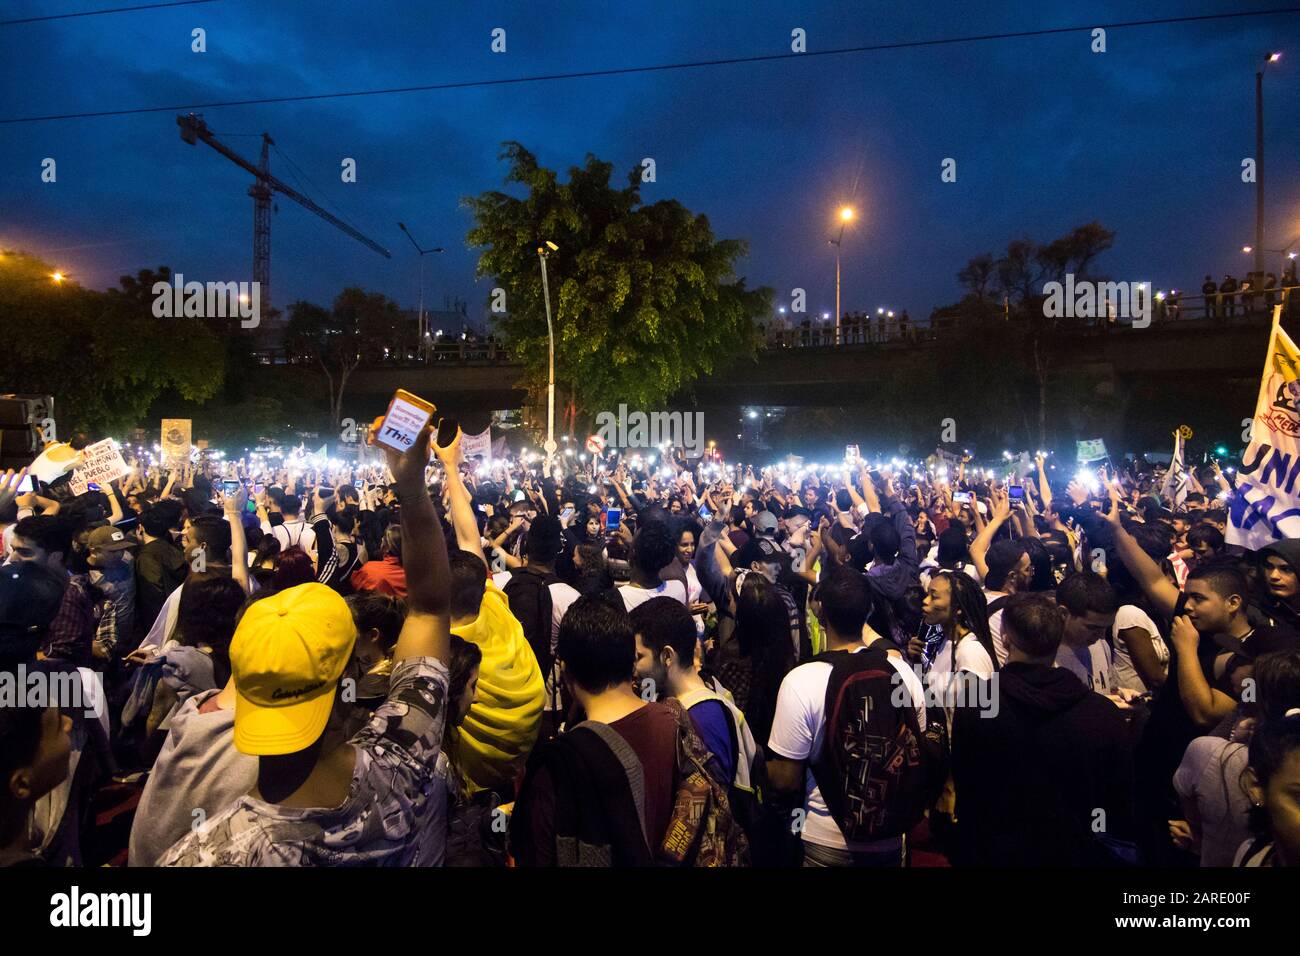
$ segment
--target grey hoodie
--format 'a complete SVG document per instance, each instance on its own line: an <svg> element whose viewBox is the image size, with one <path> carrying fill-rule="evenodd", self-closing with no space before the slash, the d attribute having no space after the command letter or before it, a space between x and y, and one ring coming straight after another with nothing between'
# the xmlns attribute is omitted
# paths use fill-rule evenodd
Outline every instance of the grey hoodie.
<svg viewBox="0 0 1300 956"><path fill-rule="evenodd" d="M238 752L233 743L234 710L199 713L199 708L220 691L207 689L189 698L171 718L170 731L150 775L134 817L129 846L129 866L155 866L159 858L179 839L252 789L257 780L258 758Z"/></svg>

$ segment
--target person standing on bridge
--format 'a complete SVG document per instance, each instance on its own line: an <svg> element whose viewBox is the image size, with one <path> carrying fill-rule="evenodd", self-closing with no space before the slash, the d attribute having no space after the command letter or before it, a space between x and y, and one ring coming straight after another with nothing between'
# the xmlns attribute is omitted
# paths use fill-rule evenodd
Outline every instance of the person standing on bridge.
<svg viewBox="0 0 1300 956"><path fill-rule="evenodd" d="M1220 317L1233 318L1235 314L1235 294L1238 288L1238 283L1230 274L1226 274L1219 286L1221 305Z"/></svg>
<svg viewBox="0 0 1300 956"><path fill-rule="evenodd" d="M1207 318L1217 318L1220 310L1219 305L1218 287L1211 275L1206 275L1202 288L1204 300L1205 313Z"/></svg>

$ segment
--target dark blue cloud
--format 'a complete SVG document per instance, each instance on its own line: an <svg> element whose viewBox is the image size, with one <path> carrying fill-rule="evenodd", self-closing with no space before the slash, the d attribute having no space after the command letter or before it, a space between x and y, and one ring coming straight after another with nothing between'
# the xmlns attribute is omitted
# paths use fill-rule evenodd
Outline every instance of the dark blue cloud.
<svg viewBox="0 0 1300 956"><path fill-rule="evenodd" d="M1253 192L1240 181L1240 161L1254 152L1253 71L1265 50L1290 51L1267 76L1269 247L1300 237L1300 128L1296 117L1300 16L1271 17L1110 31L1106 54L1092 54L1086 33L554 82L208 110L209 125L252 158L265 129L307 178L274 153L272 169L393 250L386 261L283 198L273 222L273 286L277 305L304 297L326 302L345 283L361 284L415 304L417 263L395 222L406 221L423 243L449 249L429 265L428 294L466 297L479 312L487 289L473 280L474 255L462 242L470 222L458 199L501 185L500 142L520 139L548 165L567 169L592 152L623 170L653 156L659 181L643 188L647 201L670 196L709 216L718 235L746 238L752 251L740 270L754 284L808 289L810 309L833 308L834 258L826 242L837 203L851 200L863 215L843 241L845 308L893 305L920 315L956 297L955 272L968 258L1022 234L1046 240L1094 217L1119 234L1100 266L1114 276L1191 287L1204 272L1247 267L1239 246L1253 240ZM0 28L0 116L18 116L449 82L787 52L791 28L805 28L812 49L1244 9L1225 2L1101 3L1084 12L1077 3L797 4L760 0L743 4L650 3L476 4L229 1L187 8ZM41 251L88 285L107 287L121 273L164 263L197 278L246 278L250 269L252 216L247 174L206 148L182 144L171 112L0 127L0 244ZM9 3L7 17L94 8L94 3ZM358 160L359 183L339 182L341 158ZM40 161L58 159L58 184L39 182ZM190 29L207 29L208 53L190 52ZM506 28L508 53L490 53L490 30ZM957 159L958 183L940 183L940 161Z"/></svg>

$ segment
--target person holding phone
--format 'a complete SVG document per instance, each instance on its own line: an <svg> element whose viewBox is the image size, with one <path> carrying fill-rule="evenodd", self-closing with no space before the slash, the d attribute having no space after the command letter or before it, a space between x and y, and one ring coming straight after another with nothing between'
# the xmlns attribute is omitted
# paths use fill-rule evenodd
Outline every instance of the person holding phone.
<svg viewBox="0 0 1300 956"><path fill-rule="evenodd" d="M395 646L387 698L363 729L348 740L331 744L326 733L330 718L345 696L337 692L353 667L357 628L345 600L319 583L304 584L251 604L244 614L229 648L237 700L234 722L234 747L259 759L255 788L171 847L158 862L164 866L437 865L445 853L446 834L423 825L433 807L448 707L450 644L451 575L445 538L424 481L431 434L423 427L405 452L385 451L401 503L401 523L407 543L408 611ZM288 640L301 650L288 657L277 649Z"/></svg>

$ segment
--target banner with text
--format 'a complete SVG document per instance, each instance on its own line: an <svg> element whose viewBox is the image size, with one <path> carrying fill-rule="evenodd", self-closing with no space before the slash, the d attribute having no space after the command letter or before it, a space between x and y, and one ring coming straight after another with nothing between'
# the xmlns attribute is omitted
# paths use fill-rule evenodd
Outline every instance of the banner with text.
<svg viewBox="0 0 1300 956"><path fill-rule="evenodd" d="M482 456L485 462L492 458L492 443L489 427L477 434L462 434L461 449L463 458L468 459L475 456Z"/></svg>
<svg viewBox="0 0 1300 956"><path fill-rule="evenodd" d="M1229 507L1229 521L1225 536L1228 543L1256 550L1276 540L1300 537L1300 499L1296 486L1300 469L1300 355L1295 344L1280 325L1281 305L1274 307L1273 325L1250 435L1251 440L1242 460L1236 490Z"/></svg>
<svg viewBox="0 0 1300 956"><path fill-rule="evenodd" d="M74 494L84 494L88 489L89 484L94 483L104 487L110 482L127 474L130 470L112 439L105 439L87 446L83 451L83 461L73 472L70 481L70 487Z"/></svg>

